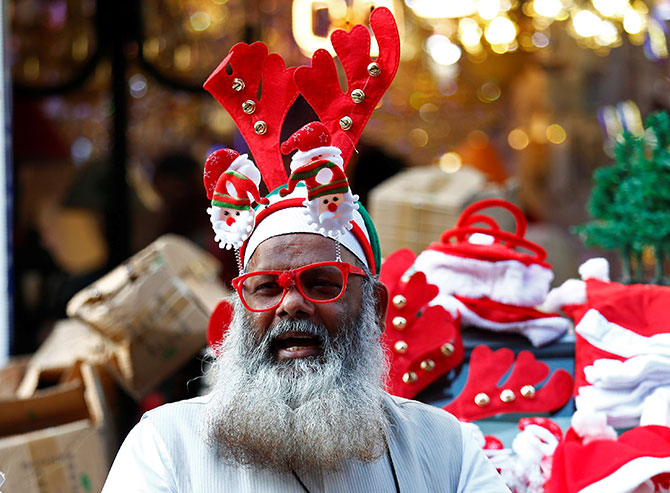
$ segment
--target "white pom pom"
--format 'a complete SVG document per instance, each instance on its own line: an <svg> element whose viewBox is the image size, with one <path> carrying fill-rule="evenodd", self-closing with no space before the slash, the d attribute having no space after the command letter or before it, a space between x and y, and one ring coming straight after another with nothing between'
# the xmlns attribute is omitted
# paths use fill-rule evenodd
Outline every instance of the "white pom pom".
<svg viewBox="0 0 670 493"><path fill-rule="evenodd" d="M578 410L572 415L571 425L575 432L583 439L583 443L586 444L592 441L604 439L613 440L617 440L617 434L614 428L607 424L607 415L603 412L598 412L586 410Z"/></svg>
<svg viewBox="0 0 670 493"><path fill-rule="evenodd" d="M473 233L468 239L468 243L479 245L491 245L494 243L495 239L493 236L481 233Z"/></svg>
<svg viewBox="0 0 670 493"><path fill-rule="evenodd" d="M586 289L586 285L584 281L573 279L569 279L560 286L551 290L548 294L542 305L538 308L543 311L550 312L556 312L566 305L576 305L585 304L587 300Z"/></svg>
<svg viewBox="0 0 670 493"><path fill-rule="evenodd" d="M610 281L609 270L609 264L606 258L592 258L583 263L579 268L578 271L582 280L595 279L608 282Z"/></svg>

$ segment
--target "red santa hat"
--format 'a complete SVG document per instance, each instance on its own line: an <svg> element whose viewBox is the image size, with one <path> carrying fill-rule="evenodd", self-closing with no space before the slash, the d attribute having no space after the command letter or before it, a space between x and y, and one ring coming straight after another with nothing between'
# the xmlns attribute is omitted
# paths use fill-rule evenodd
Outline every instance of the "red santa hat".
<svg viewBox="0 0 670 493"><path fill-rule="evenodd" d="M587 441L572 428L567 431L565 438L558 446L554 454L551 477L544 490L550 493L593 493L597 492L620 493L635 491L645 491L650 492L667 491L670 481L670 428L665 426L652 425L636 427L624 433L616 440L603 439ZM644 484L649 487L643 490L635 489Z"/></svg>
<svg viewBox="0 0 670 493"><path fill-rule="evenodd" d="M297 149L297 152L293 155L291 163L291 172L315 159L327 159L343 167L343 161L341 155L341 150L337 147L331 145L331 135L326 126L318 120L307 124L293 134L285 141L281 145L281 151L285 156Z"/></svg>
<svg viewBox="0 0 670 493"><path fill-rule="evenodd" d="M570 280L551 292L548 298L574 319L576 335L575 350L575 384L576 404L578 409L605 412L611 425L619 427L630 427L638 424L647 399L659 388L665 386L670 374L670 319L667 308L670 303L670 288L665 286L647 285L628 285L602 280L608 278L605 260L590 260L587 265L599 265L598 274L591 269L580 268L583 280Z"/></svg>
<svg viewBox="0 0 670 493"><path fill-rule="evenodd" d="M539 311L534 307L543 304L553 277L551 267L546 261L546 253L542 247L525 239L526 220L521 210L512 203L499 199L486 199L467 207L459 218L456 227L444 232L439 241L433 243L417 257L412 269L426 273L429 282L440 287L440 296L433 303L451 307L460 313L463 323L498 332L518 332L527 337L534 346L541 346L555 340L566 332L570 322L558 314ZM501 230L494 218L479 212L489 208L504 208L516 218L516 229L513 233Z"/></svg>
<svg viewBox="0 0 670 493"><path fill-rule="evenodd" d="M267 203L266 199L261 199L258 187L260 180L260 174L254 164L248 159L246 154L242 155L231 149L219 149L211 154L205 163L204 182L208 198L212 201L212 205L219 207L244 210L250 208L252 199L257 203Z"/></svg>
<svg viewBox="0 0 670 493"><path fill-rule="evenodd" d="M345 193L349 191L349 187L347 178L342 168L334 162L325 160L320 160L305 164L296 168L290 176L288 182L288 188L280 191L280 195L284 196L292 193L299 182L304 182L307 187L308 193L308 200L311 201L326 195L341 193Z"/></svg>

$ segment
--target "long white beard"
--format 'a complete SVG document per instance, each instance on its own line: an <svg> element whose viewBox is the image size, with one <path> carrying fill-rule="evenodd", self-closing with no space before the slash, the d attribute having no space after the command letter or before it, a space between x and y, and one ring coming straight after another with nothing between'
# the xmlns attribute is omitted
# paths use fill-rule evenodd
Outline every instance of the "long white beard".
<svg viewBox="0 0 670 493"><path fill-rule="evenodd" d="M386 364L376 325L371 283L366 283L360 315L354 320L343 321L343 330L332 340L324 327L302 320L281 322L259 341L253 336L253 328L248 322L240 304L236 308L236 316L226 337L218 349L218 357L212 368L214 383L203 429L206 440L224 460L240 465L267 468L282 472L294 469L307 470L313 468L332 470L348 459L370 462L380 457L386 450L387 417L383 405ZM289 330L309 331L321 338L323 354L317 358L298 359L280 363L274 363L270 346L276 335Z"/></svg>

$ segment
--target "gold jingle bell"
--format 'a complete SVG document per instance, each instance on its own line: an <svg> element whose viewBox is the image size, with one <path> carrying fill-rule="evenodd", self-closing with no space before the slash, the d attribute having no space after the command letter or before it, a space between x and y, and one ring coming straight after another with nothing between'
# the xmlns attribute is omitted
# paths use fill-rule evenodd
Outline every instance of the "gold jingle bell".
<svg viewBox="0 0 670 493"><path fill-rule="evenodd" d="M340 127L344 130L348 130L352 127L353 123L353 121L349 116L345 116L340 119L339 123Z"/></svg>
<svg viewBox="0 0 670 493"><path fill-rule="evenodd" d="M402 308L406 305L407 301L406 297L402 295L398 295L394 296L392 302L395 308Z"/></svg>
<svg viewBox="0 0 670 493"><path fill-rule="evenodd" d="M417 381L418 378L415 372L410 371L403 374L402 379L404 383L411 384Z"/></svg>
<svg viewBox="0 0 670 493"><path fill-rule="evenodd" d="M260 120L254 124L254 128L255 132L259 135L262 135L266 133L267 129L267 125L264 121Z"/></svg>
<svg viewBox="0 0 670 493"><path fill-rule="evenodd" d="M360 89L354 89L351 94L352 101L357 104L362 102L365 98L365 93Z"/></svg>
<svg viewBox="0 0 670 493"><path fill-rule="evenodd" d="M490 404L491 400L489 396L485 393L480 393L475 396L474 400L475 404L479 407L485 407Z"/></svg>
<svg viewBox="0 0 670 493"><path fill-rule="evenodd" d="M245 84L243 80L239 78L235 78L233 81L232 85L232 89L233 89L238 92L243 90L245 88Z"/></svg>
<svg viewBox="0 0 670 493"><path fill-rule="evenodd" d="M425 359L427 360L423 360L420 364L420 368L425 371L432 371L435 367L436 365L434 361L430 359Z"/></svg>
<svg viewBox="0 0 670 493"><path fill-rule="evenodd" d="M515 401L515 396L514 392L510 389L505 389L501 392L500 396L500 400L503 402L508 403Z"/></svg>
<svg viewBox="0 0 670 493"><path fill-rule="evenodd" d="M444 356L447 357L451 356L454 352L455 351L455 347L450 343L446 343L441 346L441 351Z"/></svg>
<svg viewBox="0 0 670 493"><path fill-rule="evenodd" d="M404 341L401 340L396 342L394 346L394 350L399 354L403 354L407 352L408 348L408 344Z"/></svg>
<svg viewBox="0 0 670 493"><path fill-rule="evenodd" d="M521 396L527 399L533 399L535 395L536 391L536 389L531 385L524 385L520 390Z"/></svg>
<svg viewBox="0 0 670 493"><path fill-rule="evenodd" d="M376 62L372 62L367 66L367 70L370 76L375 77L376 77L381 73L381 69L377 63Z"/></svg>
<svg viewBox="0 0 670 493"><path fill-rule="evenodd" d="M407 320L403 317L399 316L395 316L397 317L394 317L392 323L395 329L400 330L401 330L405 329L407 325Z"/></svg>
<svg viewBox="0 0 670 493"><path fill-rule="evenodd" d="M256 108L256 104L254 101L250 100L246 100L246 101L242 103L242 108L244 113L247 114L252 114L254 113Z"/></svg>

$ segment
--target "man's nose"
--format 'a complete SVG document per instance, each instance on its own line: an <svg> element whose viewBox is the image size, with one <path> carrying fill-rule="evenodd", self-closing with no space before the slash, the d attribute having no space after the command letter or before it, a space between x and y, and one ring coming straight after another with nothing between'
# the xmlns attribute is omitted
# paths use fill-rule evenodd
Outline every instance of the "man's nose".
<svg viewBox="0 0 670 493"><path fill-rule="evenodd" d="M338 207L336 203L332 202L330 203L329 203L327 207L329 211L334 213L335 212L337 211L337 207Z"/></svg>
<svg viewBox="0 0 670 493"><path fill-rule="evenodd" d="M281 317L302 318L310 316L314 313L314 304L305 298L300 292L294 283L287 291L282 301L276 310L277 315Z"/></svg>

